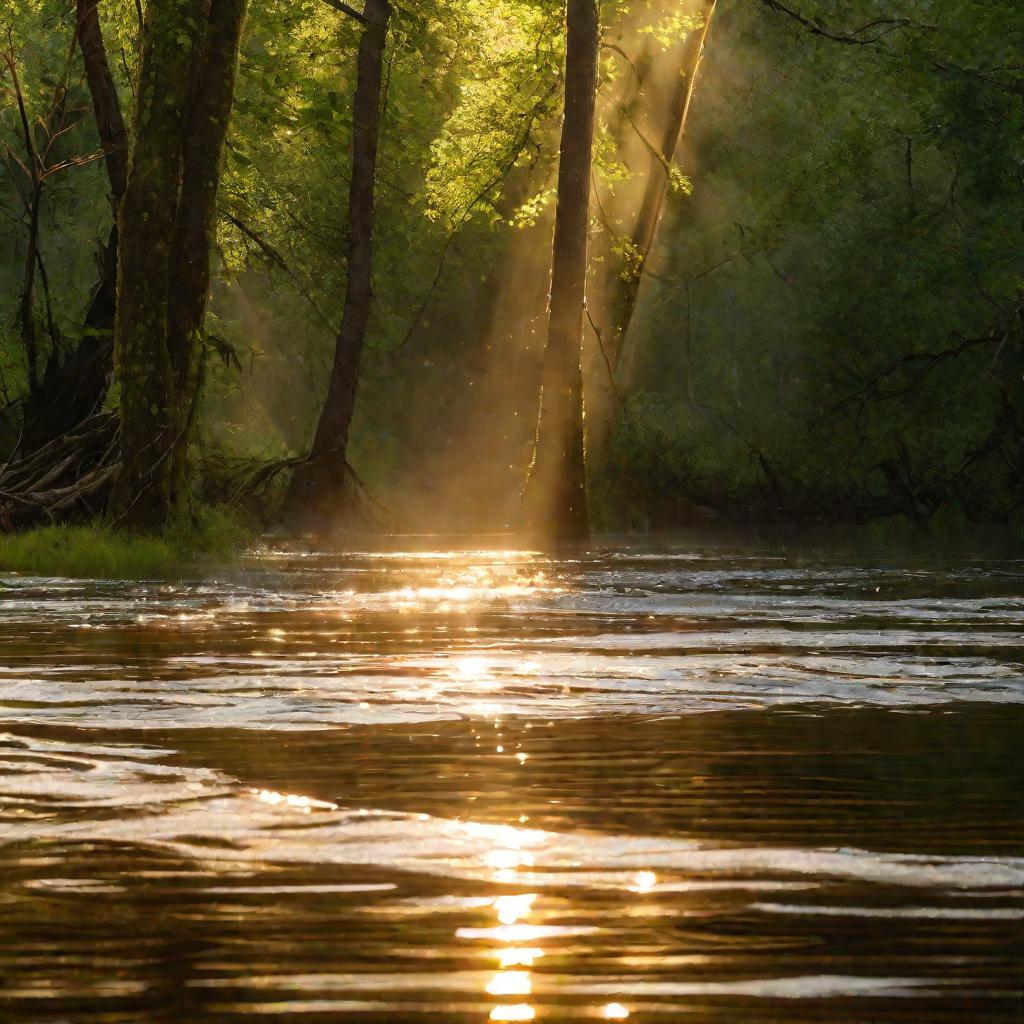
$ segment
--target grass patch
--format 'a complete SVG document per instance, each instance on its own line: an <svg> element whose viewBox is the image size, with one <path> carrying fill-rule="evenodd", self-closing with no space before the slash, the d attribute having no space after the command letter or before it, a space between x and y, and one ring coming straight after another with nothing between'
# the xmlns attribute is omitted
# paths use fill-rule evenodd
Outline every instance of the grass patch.
<svg viewBox="0 0 1024 1024"><path fill-rule="evenodd" d="M0 570L39 576L115 579L147 579L171 577L195 568L199 562L227 560L250 539L249 533L237 519L219 509L203 509L190 520L174 524L161 534L135 534L117 530L102 522L79 526L47 526L0 536Z"/></svg>

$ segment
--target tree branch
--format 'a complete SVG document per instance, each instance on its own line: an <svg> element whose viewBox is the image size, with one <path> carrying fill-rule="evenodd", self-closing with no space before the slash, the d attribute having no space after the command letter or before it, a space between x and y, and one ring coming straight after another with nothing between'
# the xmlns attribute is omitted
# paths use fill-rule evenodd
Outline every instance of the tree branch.
<svg viewBox="0 0 1024 1024"><path fill-rule="evenodd" d="M843 31L831 28L819 20L809 18L777 0L760 0L763 4L771 10L785 15L799 23L811 34L816 35L847 45L869 46L875 44L890 33L911 27L914 23L908 18L887 18L877 19L853 30Z"/></svg>
<svg viewBox="0 0 1024 1024"><path fill-rule="evenodd" d="M351 17L357 21L365 27L370 24L366 17L348 4L340 0L321 0L334 9Z"/></svg>
<svg viewBox="0 0 1024 1024"><path fill-rule="evenodd" d="M311 294L309 290L276 249L260 234L233 214L227 212L226 219L232 224L246 237L255 243L272 265L276 265L285 272L295 285L297 289L317 315L321 322L330 330L334 329L332 322L321 309Z"/></svg>

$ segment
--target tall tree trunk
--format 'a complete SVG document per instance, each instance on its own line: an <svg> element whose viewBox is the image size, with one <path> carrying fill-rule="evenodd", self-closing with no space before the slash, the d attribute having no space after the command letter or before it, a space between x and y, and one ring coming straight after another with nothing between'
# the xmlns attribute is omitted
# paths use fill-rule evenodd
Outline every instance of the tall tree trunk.
<svg viewBox="0 0 1024 1024"><path fill-rule="evenodd" d="M388 0L366 0L362 18L364 26L358 49L356 85L353 102L352 168L349 197L349 218L345 300L327 398L320 417L308 460L296 469L290 484L283 514L292 526L322 528L338 517L343 502L349 433L355 405L359 371L371 305L375 183L384 50L391 10Z"/></svg>
<svg viewBox="0 0 1024 1024"><path fill-rule="evenodd" d="M34 395L39 387L38 335L35 317L35 281L38 256L39 222L42 197L42 182L39 176L39 168L34 160L33 165L33 180L29 203L29 223L23 280L19 305L19 325L26 359L29 394ZM34 152L30 152L30 160L35 157Z"/></svg>
<svg viewBox="0 0 1024 1024"><path fill-rule="evenodd" d="M145 14L130 167L119 216L120 248L115 339L120 386L121 440L122 467L115 492L115 508L128 526L155 527L166 521L172 510L170 458L180 427L175 417L174 384L168 341L168 293L172 244L180 187L182 155L193 60L202 47L203 6L199 0L149 0Z"/></svg>
<svg viewBox="0 0 1024 1024"><path fill-rule="evenodd" d="M184 143L182 181L171 259L168 332L168 345L174 379L177 422L184 431L192 423L199 395L204 345L200 337L206 312L210 285L210 254L216 234L216 201L228 123L233 103L235 80L246 0L212 0L203 57L194 79ZM181 491L184 481L186 444L175 445L172 467L172 496Z"/></svg>
<svg viewBox="0 0 1024 1024"><path fill-rule="evenodd" d="M105 156L114 219L100 254L100 279L85 316L81 340L64 360L55 345L46 367L43 381L26 405L23 449L33 450L72 428L100 408L105 400L113 368L113 333L116 305L118 240L117 211L126 186L128 171L128 141L115 83L109 67L96 0L77 0L77 36L92 102L99 139Z"/></svg>
<svg viewBox="0 0 1024 1024"><path fill-rule="evenodd" d="M101 277L86 315L82 341L66 367L65 377L80 381L75 397L77 422L96 410L104 400L112 372L113 356L113 334L116 305L118 241L117 213L127 185L128 171L128 139L115 83L110 69L99 19L97 0L77 0L78 39L84 65L100 142L104 152L114 216L106 245L101 255Z"/></svg>
<svg viewBox="0 0 1024 1024"><path fill-rule="evenodd" d="M121 394L121 470L114 496L114 509L128 526L154 528L164 524L182 501L180 470L191 424L191 397L185 397L181 379L189 376L189 351L205 307L209 276L208 255L213 229L212 207L219 182L220 160L231 102L243 9L242 0L150 0L146 11L130 167L119 219L120 251L115 339ZM189 328L183 350L179 330L183 323ZM211 151L198 156L194 145L206 145ZM191 180L202 173L204 181Z"/></svg>
<svg viewBox="0 0 1024 1024"><path fill-rule="evenodd" d="M700 64L716 7L716 0L701 0L701 25L689 34L680 48L678 80L669 105L668 116L656 158L652 153L652 165L636 220L629 235L630 265L626 274L617 274L609 283L609 293L605 296L603 313L599 316L604 350L597 374L603 385L591 398L593 414L588 425L588 445L596 462L601 462L614 404L614 385L607 379L608 373L617 374L623 361L629 327L635 310L646 262L657 231L670 181L669 171L685 132Z"/></svg>
<svg viewBox="0 0 1024 1024"><path fill-rule="evenodd" d="M586 495L581 356L587 268L590 190L599 41L599 14L596 0L567 0L564 121L561 135L548 326L535 453L524 496L527 530L538 539L551 541L580 540L589 537Z"/></svg>
<svg viewBox="0 0 1024 1024"><path fill-rule="evenodd" d="M98 15L98 0L77 0L77 20L78 42L81 52L99 137L104 154L112 200L116 207L125 191L128 175L128 140L116 87L109 65Z"/></svg>

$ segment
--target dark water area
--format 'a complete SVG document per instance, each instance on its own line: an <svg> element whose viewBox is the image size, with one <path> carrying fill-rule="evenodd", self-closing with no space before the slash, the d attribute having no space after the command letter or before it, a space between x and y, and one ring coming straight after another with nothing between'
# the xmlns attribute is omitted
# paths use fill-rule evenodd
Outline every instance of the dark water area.
<svg viewBox="0 0 1024 1024"><path fill-rule="evenodd" d="M234 1021L454 1022L602 1020L844 1024L1021 1022L1024 1008L1024 560L690 541L643 547L610 547L568 557L419 545L338 555L270 550L210 579L144 584L3 577L0 605L0 1020L18 1022Z"/></svg>

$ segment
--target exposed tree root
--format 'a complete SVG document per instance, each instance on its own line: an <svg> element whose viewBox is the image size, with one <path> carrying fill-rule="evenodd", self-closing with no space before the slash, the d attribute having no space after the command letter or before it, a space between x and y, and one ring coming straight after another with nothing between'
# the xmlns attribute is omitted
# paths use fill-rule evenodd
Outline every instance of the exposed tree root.
<svg viewBox="0 0 1024 1024"><path fill-rule="evenodd" d="M0 529L6 530L45 523L91 518L99 514L105 506L110 486L117 472L119 422L116 412L104 411L90 417L73 429L30 453L0 464Z"/></svg>
<svg viewBox="0 0 1024 1024"><path fill-rule="evenodd" d="M336 529L355 522L361 525L394 531L397 524L397 514L374 495L352 464L345 462L345 499L343 508L339 509ZM283 473L294 470L308 462L310 455L283 458L254 465L249 463L235 474L237 478L231 489L230 501L234 504L266 503L268 493L276 479Z"/></svg>

